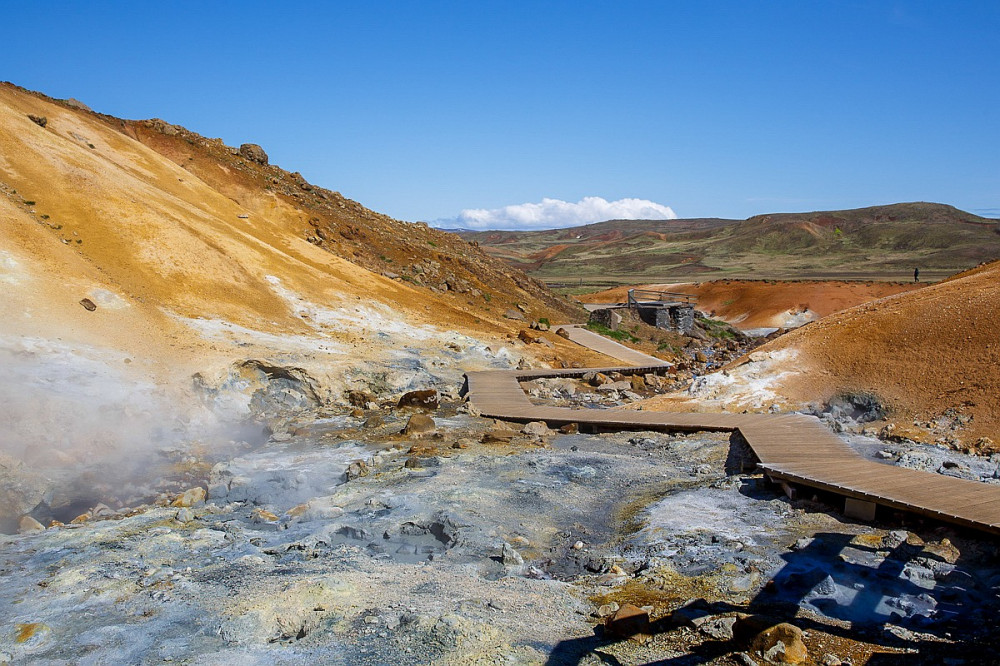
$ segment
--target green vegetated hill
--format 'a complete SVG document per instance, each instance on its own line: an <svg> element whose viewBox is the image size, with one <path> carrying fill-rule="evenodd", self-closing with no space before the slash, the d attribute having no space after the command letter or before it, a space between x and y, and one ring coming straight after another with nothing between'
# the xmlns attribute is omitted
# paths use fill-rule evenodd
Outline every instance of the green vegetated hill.
<svg viewBox="0 0 1000 666"><path fill-rule="evenodd" d="M920 267L922 279L937 279L1000 257L1000 224L997 220L982 218L947 205L928 203L904 203L851 210L760 215L745 219L616 220L559 230L461 232L466 240L478 242L486 251L539 278L552 282L623 282L680 281L732 278L786 279L790 278L911 279L914 267Z"/></svg>

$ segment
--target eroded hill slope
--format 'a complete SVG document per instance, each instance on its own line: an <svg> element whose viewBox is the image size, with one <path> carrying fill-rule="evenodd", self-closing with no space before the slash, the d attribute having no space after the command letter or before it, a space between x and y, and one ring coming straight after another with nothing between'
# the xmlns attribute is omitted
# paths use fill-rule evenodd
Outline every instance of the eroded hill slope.
<svg viewBox="0 0 1000 666"><path fill-rule="evenodd" d="M787 408L800 408L811 403L818 406L842 396L871 395L886 408L897 435L925 441L936 441L991 451L1000 440L1000 409L995 398L1000 392L1000 262L995 261L931 286L875 300L827 317L797 329L759 349L741 363L706 378L686 396L653 400L649 407L675 409L689 402L702 408L767 409L774 403Z"/></svg>

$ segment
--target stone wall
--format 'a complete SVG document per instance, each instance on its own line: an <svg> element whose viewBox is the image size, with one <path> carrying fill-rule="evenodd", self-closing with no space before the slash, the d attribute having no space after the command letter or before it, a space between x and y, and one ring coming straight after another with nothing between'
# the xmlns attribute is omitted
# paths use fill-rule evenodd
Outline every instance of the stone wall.
<svg viewBox="0 0 1000 666"><path fill-rule="evenodd" d="M695 320L693 306L689 304L678 304L665 307L638 307L638 314L645 323L662 329L683 333L689 333L693 328Z"/></svg>
<svg viewBox="0 0 1000 666"><path fill-rule="evenodd" d="M590 322L602 325L613 331L617 330L622 321L622 317L611 308L592 311L589 318Z"/></svg>

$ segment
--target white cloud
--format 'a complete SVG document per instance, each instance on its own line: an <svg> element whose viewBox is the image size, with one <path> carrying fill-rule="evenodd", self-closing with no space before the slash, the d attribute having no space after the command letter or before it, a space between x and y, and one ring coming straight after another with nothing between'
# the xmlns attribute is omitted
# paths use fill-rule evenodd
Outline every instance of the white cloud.
<svg viewBox="0 0 1000 666"><path fill-rule="evenodd" d="M544 198L540 203L529 203L510 205L495 209L465 209L455 218L437 220L434 225L441 228L461 228L477 230L547 229L568 227L615 219L676 219L677 216L671 208L648 200L628 198L610 202L600 197L585 197L575 204L557 199Z"/></svg>

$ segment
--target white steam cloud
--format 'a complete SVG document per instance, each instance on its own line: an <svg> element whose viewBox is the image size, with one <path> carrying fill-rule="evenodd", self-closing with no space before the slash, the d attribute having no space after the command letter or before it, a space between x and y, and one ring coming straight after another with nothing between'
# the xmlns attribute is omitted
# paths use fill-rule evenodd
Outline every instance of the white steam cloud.
<svg viewBox="0 0 1000 666"><path fill-rule="evenodd" d="M495 209L465 209L456 218L437 220L435 226L442 228L461 228L477 230L505 230L547 229L568 227L615 219L654 219L659 220L676 219L677 215L670 207L644 199L626 198L615 201L608 201L601 197L586 197L575 203L568 202L557 199L545 198L539 203L523 203Z"/></svg>

